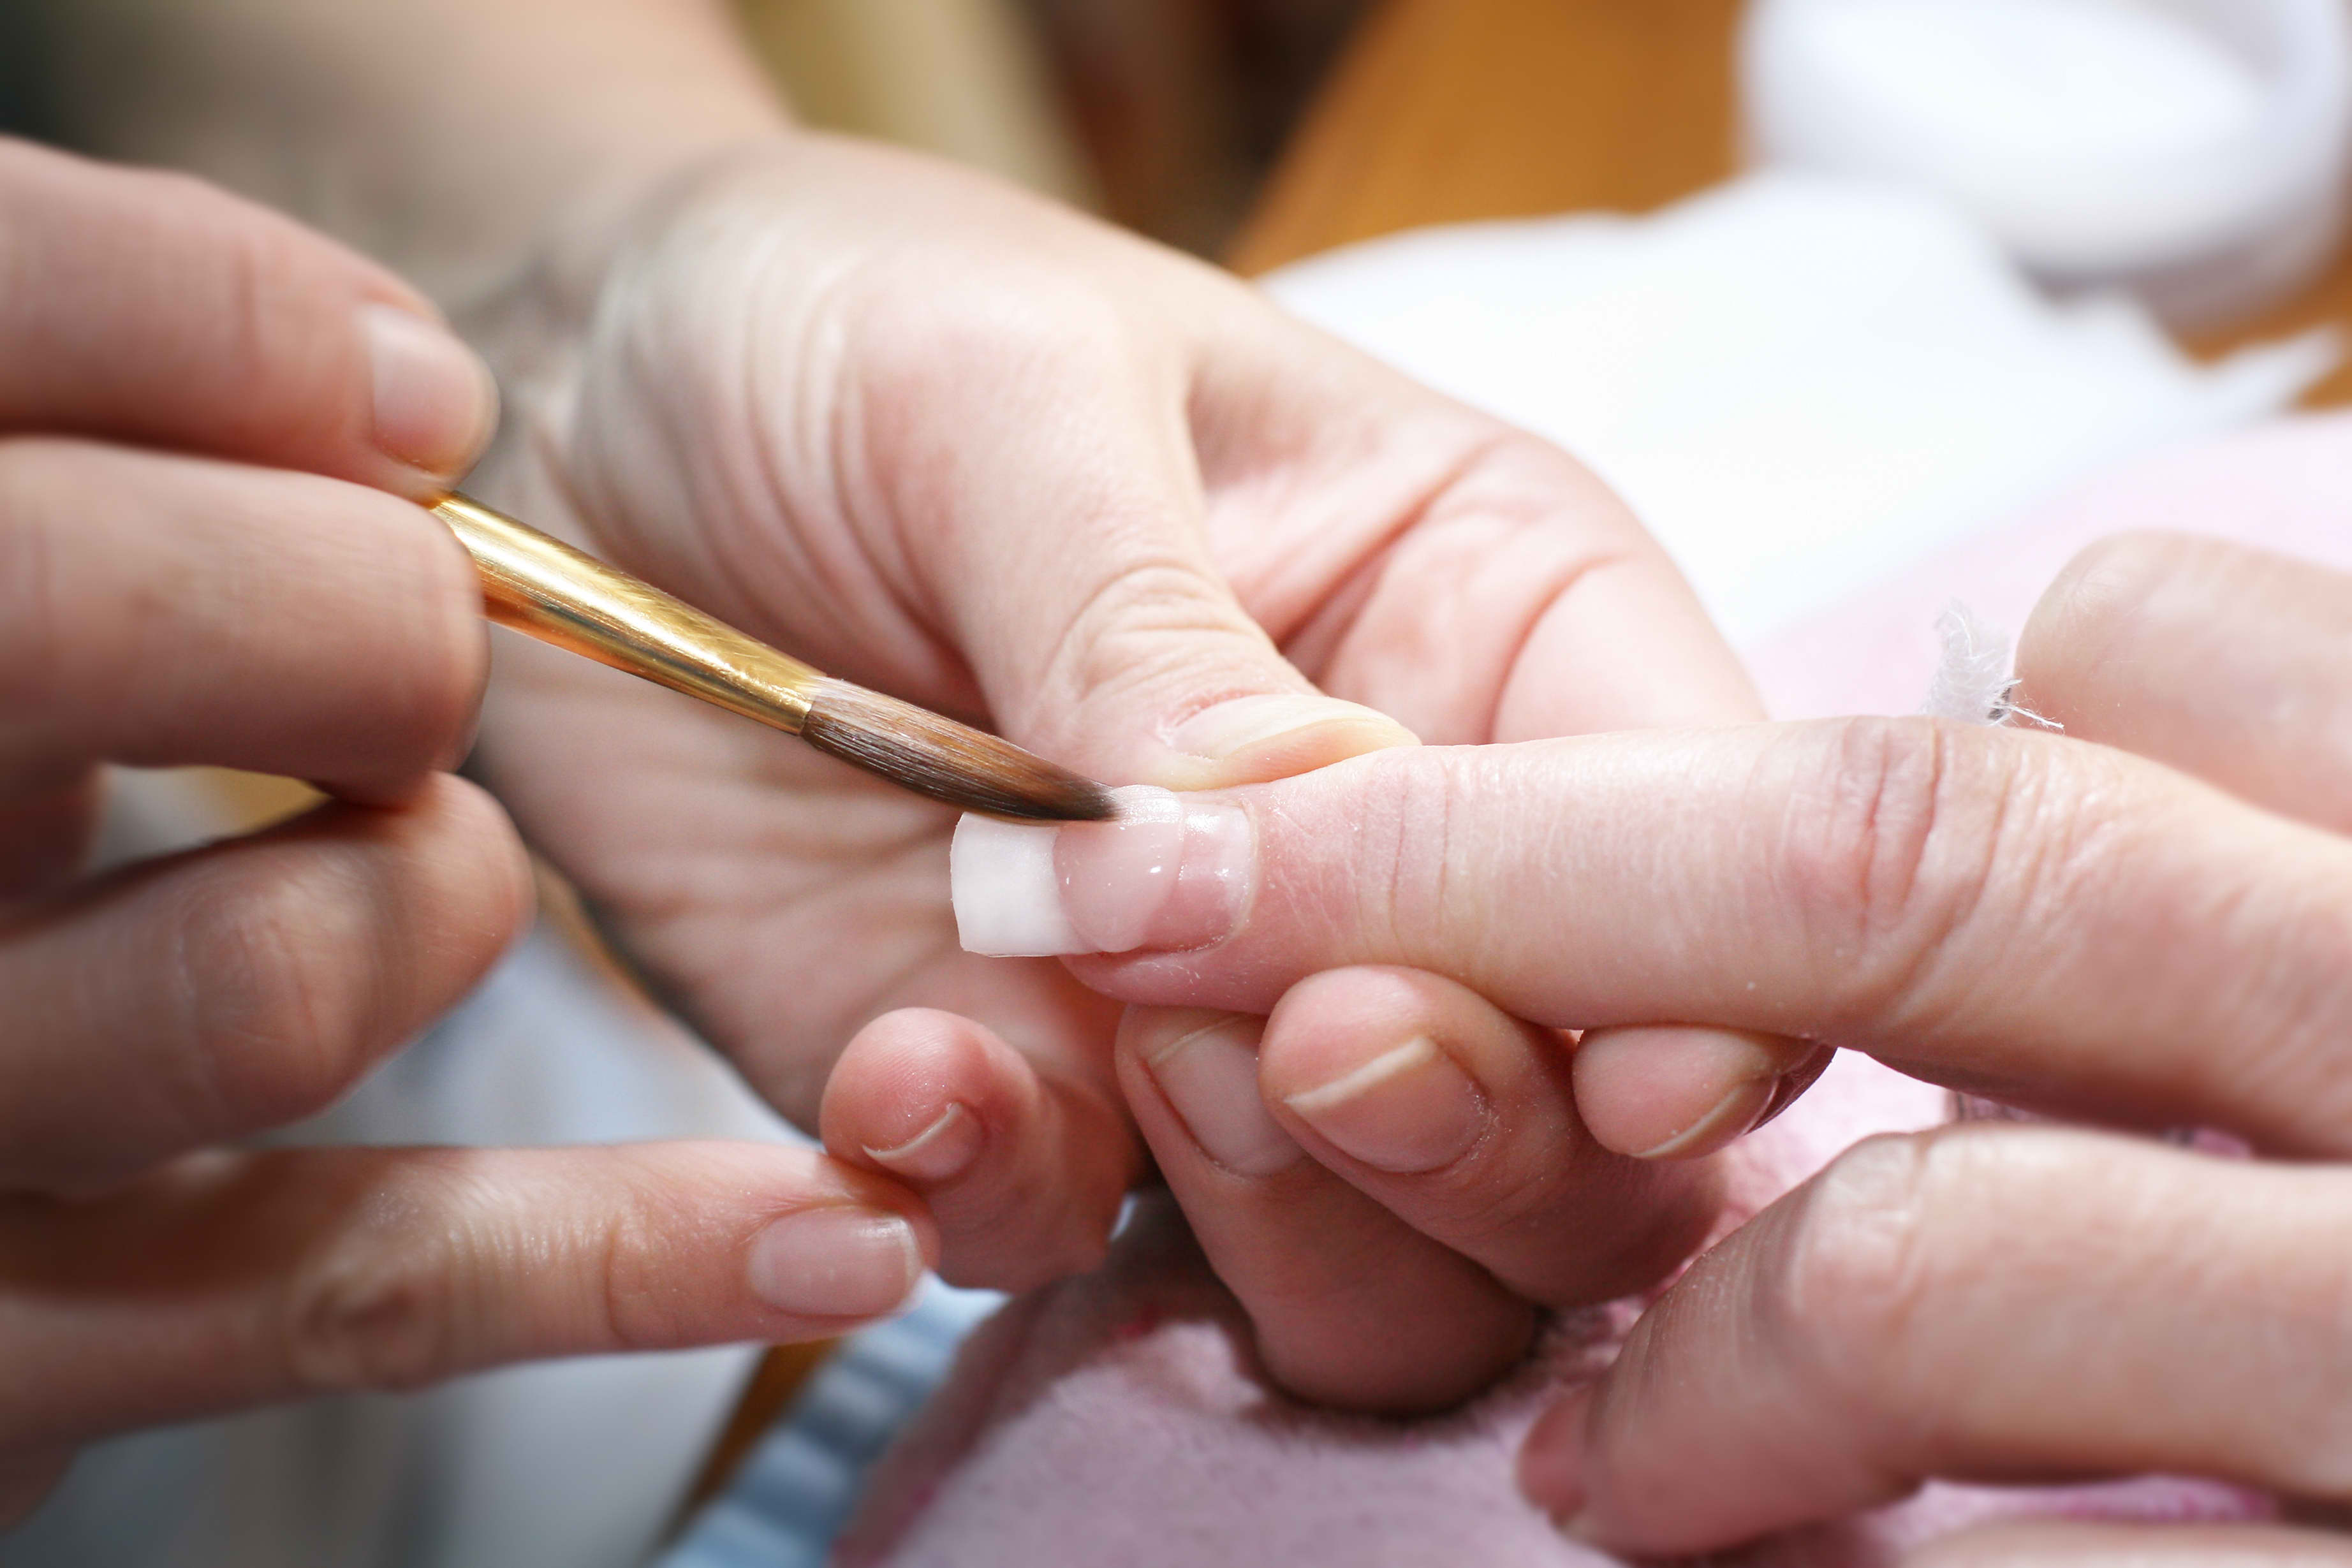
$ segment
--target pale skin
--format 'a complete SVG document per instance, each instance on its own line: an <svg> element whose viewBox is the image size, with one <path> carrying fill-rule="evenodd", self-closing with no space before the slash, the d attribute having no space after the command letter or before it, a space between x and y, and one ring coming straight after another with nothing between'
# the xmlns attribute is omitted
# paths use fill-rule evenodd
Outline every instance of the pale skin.
<svg viewBox="0 0 2352 1568"><path fill-rule="evenodd" d="M323 1106L471 988L530 914L530 873L501 809L446 770L464 753L487 664L477 580L461 551L410 498L437 491L488 436L494 395L485 372L418 295L377 267L282 218L181 177L130 172L0 141L0 1518L28 1507L78 1445L112 1431L315 1392L406 1385L521 1357L832 1333L903 1299L937 1239L922 1207L900 1187L803 1152L704 1143L592 1151L226 1151L221 1147ZM315 779L332 801L277 830L89 879L78 875L102 761L264 768Z"/></svg>
<svg viewBox="0 0 2352 1568"><path fill-rule="evenodd" d="M80 737L22 777L21 810L70 821L92 757L236 761L316 776L352 800L319 823L12 915L10 936L152 897L189 869L268 891L320 852L447 902L362 899L354 944L320 951L310 916L273 947L361 988L324 1054L314 1022L263 1033L253 1109L207 1121L169 1103L142 1143L115 1111L147 1071L57 1085L109 1113L62 1149L27 1139L12 1169L11 1359L46 1371L8 1420L20 1502L59 1454L97 1431L321 1388L408 1382L518 1354L819 1331L751 1291L751 1237L802 1207L898 1216L962 1277L1012 1283L1087 1261L1148 1146L1294 1385L1349 1403L1412 1408L1459 1396L1517 1351L1536 1306L1626 1289L1669 1263L1708 1211L1703 1173L1622 1156L1703 1154L1746 1116L1709 1122L1730 1095L1769 1106L1832 1038L1923 1072L2097 1114L2218 1124L2313 1165L2221 1167L2103 1135L2000 1128L1866 1150L1727 1243L1665 1298L1612 1379L1538 1429L1528 1487L1612 1543L1680 1550L1862 1506L1927 1475L2202 1469L2341 1500L2328 1409L2336 1125L2324 1047L2340 1030L2340 821L2309 820L2347 768L2323 725L2209 744L2252 677L2319 700L2333 672L2226 633L2278 620L2273 599L2184 617L2242 657L2224 700L2065 687L2064 639L2028 643L2036 706L2153 762L2074 742L1867 726L1409 753L1397 727L1351 707L1248 708L1184 729L1226 697L1350 698L1447 745L1752 717L1754 700L1654 549L1571 461L1384 374L1200 268L937 167L798 136L701 5L57 5L75 133L108 152L190 162L357 240L423 281L492 354L514 395L513 437L482 481L500 499L851 675L983 719L1076 767L1187 788L1246 783L1388 749L1262 794L1293 809L1263 842L1277 897L1213 953L1084 963L1091 982L1154 1006L1121 1015L1046 964L980 963L954 952L937 871L945 819L659 695L519 649L487 705L483 771L520 822L582 883L628 955L787 1109L823 1116L841 1165L729 1149L578 1156L338 1154L143 1167L304 1109L463 988L522 917L513 842L490 806L434 772L459 746L480 667L456 557L395 501L467 457L469 425L413 474L339 449L262 450L153 418L87 434L210 452L307 491L312 536L368 539L366 587L337 603L359 674L444 694L390 753L175 747L161 718L127 736ZM1846 1315L1769 1312L1791 1254L1843 1281L1891 1215L1927 1266L2002 1285L1968 1312L1873 1311L1909 1297L1845 1291ZM297 679L337 642L257 648L220 708L259 737L319 732ZM1471 1080L1487 1131L1466 1146L1378 1095L1444 1059ZM2103 1562L2146 1544L2083 1531L1938 1547L1949 1561ZM2331 1538L2261 1530L2191 1541L2189 1561L2331 1561ZM2125 1243L2154 1287L2110 1301L2074 1270L2081 1234ZM380 902L434 936L408 994L365 983L406 930L380 929ZM1226 1090L1253 1038L1263 1106L1188 1120L1176 1100ZM603 1262L505 1277L478 1260L541 1247L553 1229ZM589 1312L658 1269L671 1315L644 1322ZM1870 1347L1853 1385L1822 1385L1825 1327ZM97 1283L141 1333L41 1305ZM2000 1326L2088 1323L2044 1365ZM383 1234L385 1213L425 1214L456 1256ZM1696 1452L1728 1478L1699 1509L1674 1490ZM21 967L27 999L72 1002L48 954ZM1379 1291L1401 1263L1434 1283L1397 1317ZM1486 845L1476 877L1429 882L1427 858ZM1350 1354L1349 1313L1413 1336ZM100 562L124 582L150 558L134 537ZM2226 751L2234 800L2186 778ZM1362 890L1450 889L1380 913ZM122 1363L123 1342L184 1349L153 1366ZM2213 1321L2264 1325L2219 1346L2192 1336ZM128 59L96 47L118 27L152 43ZM2079 1187L2080 1212L2004 1194ZM93 1205L53 1195L132 1174ZM1563 1074L1559 1027L1592 1026ZM163 485L175 521L201 485Z"/></svg>
<svg viewBox="0 0 2352 1568"><path fill-rule="evenodd" d="M1653 1305L1601 1381L1566 1396L1528 1440L1522 1484L1583 1536L1633 1555L1685 1556L1897 1499L1927 1479L2033 1480L2157 1472L2214 1476L2285 1493L2320 1521L2349 1501L2341 1233L2352 1197L2344 1039L2352 1029L2352 688L2340 653L2352 628L2352 578L2230 546L2148 535L2095 548L2053 587L2021 643L2026 701L2066 737L1877 719L1383 755L1221 798L1251 820L1250 896L1236 913L1173 910L1136 952L1073 961L1094 985L1142 1004L1221 1009L1189 1021L1269 1013L1255 1062L1268 1115L1314 1158L1284 1166L1216 1120L1143 1113L1147 1134L1180 1199L1230 1218L1241 1188L1265 1197L1246 1225L1194 1216L1210 1257L1277 1346L1331 1308L1280 1288L1307 1249L1370 1276L1428 1269L1442 1247L1511 1282L1515 1257L1469 1222L1515 1189L1485 1175L1526 1160L1508 1119L1465 1139L1473 1102L1360 1090L1365 1067L1423 1040L1504 1105L1532 1075L1570 1080L1588 1124L1611 1125L1632 1078L1586 1057L1642 1051L1641 1095L1710 1100L1729 1082L1696 1036L1624 1028L1662 1018L1860 1049L1912 1074L2106 1128L1982 1123L1864 1143L1706 1254ZM2081 1524L2009 1528L1926 1550L1930 1563L2352 1563L2352 1544L2314 1527L2179 1532ZM2216 1128L2252 1146L2243 1162L2165 1146L2129 1129ZM1138 1025L1129 1081L1189 1092ZM1466 1340L1489 1330L1473 1296L1422 1295ZM1462 1150L1402 1179L1364 1152ZM1586 1030L1574 1060L1520 1019Z"/></svg>
<svg viewBox="0 0 2352 1568"><path fill-rule="evenodd" d="M151 476L152 524L110 536L91 580L130 602L179 549L241 591L255 556L289 561L272 591L303 612L149 629L146 648L209 701L200 745L170 712L126 706L114 731L61 737L22 772L17 979L12 1008L58 1017L57 1051L19 1063L76 1112L14 1132L0 1329L45 1376L0 1418L25 1501L58 1456L98 1432L320 1389L408 1384L520 1355L827 1333L897 1301L916 1262L1013 1287L1088 1263L1145 1154L1114 1062L1121 1011L1051 963L990 963L957 949L944 894L950 816L748 726L533 645L499 644L472 769L499 802L442 772L464 751L486 673L463 558L412 503L465 467L487 433L479 371L463 368L409 412L397 463L319 435L368 428L348 300L380 292L431 331L432 308L389 275L278 220L175 186L268 231L266 276L231 289L230 324L273 323L286 276L342 275L342 311L290 334L294 352L344 357L282 396L154 374L153 326L69 311L99 371L140 371L125 423L32 409L26 422L251 465L228 480L184 475L194 459L76 448L62 460ZM709 5L690 0L311 5L82 0L44 7L68 135L103 154L189 165L360 244L422 284L494 363L508 394L506 436L469 485L837 673L979 721L1096 776L1197 789L1277 778L1370 750L1751 717L1756 699L1671 567L1612 496L1566 455L1421 389L1286 319L1217 272L945 166L796 131ZM523 921L529 901L514 827L572 877L625 957L786 1112L825 1125L844 1160L719 1147L566 1155L178 1155L311 1110L465 990ZM96 760L225 762L313 777L348 803L268 839L68 891L55 824L80 822L80 782ZM1708 1217L1706 1167L1640 1166L1591 1144L1549 1188L1548 1215L1604 1194L1621 1218L1587 1269L1532 1279L1471 1336L1450 1325L1444 1378L1402 1388L1301 1367L1356 1403L1423 1404L1487 1376L1523 1340L1535 1301L1617 1291L1669 1265ZM76 968L34 935L117 904L184 924L187 878L205 879L204 924L254 937L180 981L90 952ZM183 1042L169 1084L233 1068L241 1099L157 1092L152 1064L86 1047L151 1036ZM105 1291L168 1365L127 1367L98 1315L48 1312L66 1288ZM45 658L121 679L98 630L73 617ZM784 1249L770 1227L808 1211L842 1220ZM93 255L113 256L102 233L13 224ZM231 490L192 534L207 483ZM131 176L63 163L73 184ZM159 1033L175 1006L212 1021Z"/></svg>

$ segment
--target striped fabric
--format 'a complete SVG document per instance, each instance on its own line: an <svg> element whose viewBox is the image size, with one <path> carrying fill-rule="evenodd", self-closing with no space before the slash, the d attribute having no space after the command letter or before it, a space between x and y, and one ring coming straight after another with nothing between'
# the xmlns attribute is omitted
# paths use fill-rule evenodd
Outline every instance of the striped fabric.
<svg viewBox="0 0 2352 1568"><path fill-rule="evenodd" d="M833 1542L850 1516L873 1463L942 1380L962 1339L1004 1299L995 1291L955 1290L931 1279L905 1315L856 1334L814 1375L780 1422L757 1444L726 1490L694 1518L678 1542L658 1560L658 1568L824 1568Z"/></svg>

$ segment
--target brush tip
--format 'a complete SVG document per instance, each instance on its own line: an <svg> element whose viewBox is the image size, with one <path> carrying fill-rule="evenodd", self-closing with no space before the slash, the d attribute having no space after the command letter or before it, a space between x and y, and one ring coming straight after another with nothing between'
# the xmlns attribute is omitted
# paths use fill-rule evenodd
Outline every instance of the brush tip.
<svg viewBox="0 0 2352 1568"><path fill-rule="evenodd" d="M814 695L801 735L807 744L908 789L965 810L1026 821L1081 821L1108 820L1117 810L1108 789L1003 740L925 709L839 680L827 679Z"/></svg>

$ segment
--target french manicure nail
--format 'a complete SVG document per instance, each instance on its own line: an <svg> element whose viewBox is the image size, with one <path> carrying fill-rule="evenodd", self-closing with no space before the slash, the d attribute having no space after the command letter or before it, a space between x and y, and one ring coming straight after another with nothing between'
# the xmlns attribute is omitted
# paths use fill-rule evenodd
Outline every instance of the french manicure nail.
<svg viewBox="0 0 2352 1568"><path fill-rule="evenodd" d="M961 945L970 952L1005 956L1185 949L1210 945L1230 932L1246 905L1252 877L1254 843L1247 814L1227 804L1145 786L1113 790L1119 814L1112 821L1055 827L1016 824L968 815L958 825L950 852L951 895Z"/></svg>
<svg viewBox="0 0 2352 1568"><path fill-rule="evenodd" d="M367 304L358 313L371 371L374 444L386 455L437 476L453 476L471 463L490 434L498 406L496 382L482 361L446 329L415 314L386 304Z"/></svg>
<svg viewBox="0 0 2352 1568"><path fill-rule="evenodd" d="M928 1186L949 1182L969 1166L982 1143L980 1123L961 1103L951 1103L936 1118L905 1142L887 1148L862 1145L867 1156L900 1176Z"/></svg>
<svg viewBox="0 0 2352 1568"><path fill-rule="evenodd" d="M1177 751L1228 765L1234 782L1286 777L1365 752L1419 742L1410 730L1379 710L1322 695L1301 694L1267 694L1228 699L1193 716L1167 734L1167 743Z"/></svg>
<svg viewBox="0 0 2352 1568"><path fill-rule="evenodd" d="M1202 1026L1156 1047L1143 1057L1147 1071L1209 1160L1240 1176L1266 1176L1284 1171L1304 1159L1304 1150L1265 1108L1258 1084L1256 1044L1264 1025L1255 1019L1234 1017Z"/></svg>
<svg viewBox="0 0 2352 1568"><path fill-rule="evenodd" d="M1421 1035L1380 1054L1321 1085L1286 1096L1283 1103L1343 1153L1370 1167L1396 1175L1435 1171L1461 1156L1477 1141L1486 1120L1486 1103L1473 1082L1433 1038Z"/></svg>
<svg viewBox="0 0 2352 1568"><path fill-rule="evenodd" d="M920 1244L911 1225L901 1216L845 1205L831 1205L795 1211L771 1223L751 1240L748 1262L749 1285L755 1295L776 1309L803 1317L866 1318L889 1313L903 1304L923 1275Z"/></svg>

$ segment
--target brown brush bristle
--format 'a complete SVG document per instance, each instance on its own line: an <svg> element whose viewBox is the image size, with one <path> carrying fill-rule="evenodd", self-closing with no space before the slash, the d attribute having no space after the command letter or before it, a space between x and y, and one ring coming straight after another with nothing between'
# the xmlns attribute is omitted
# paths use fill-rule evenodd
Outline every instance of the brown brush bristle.
<svg viewBox="0 0 2352 1568"><path fill-rule="evenodd" d="M1055 766L1003 739L903 702L842 681L827 680L817 689L801 737L819 749L916 793L966 810L1014 820L1101 821L1114 814L1107 788Z"/></svg>

